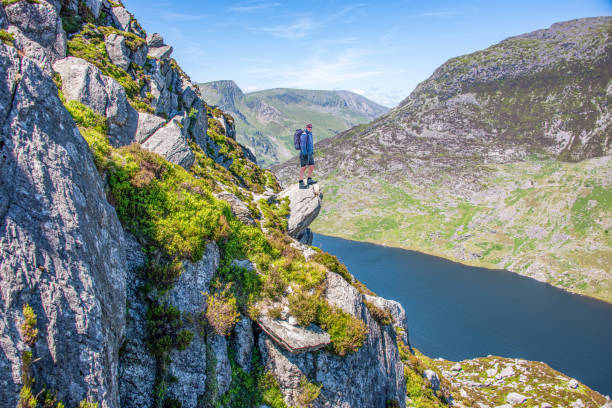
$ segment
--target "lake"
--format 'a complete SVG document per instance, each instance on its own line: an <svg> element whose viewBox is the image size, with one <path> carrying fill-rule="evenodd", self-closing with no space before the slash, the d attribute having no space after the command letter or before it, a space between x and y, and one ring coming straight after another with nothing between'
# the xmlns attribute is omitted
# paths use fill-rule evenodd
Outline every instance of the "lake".
<svg viewBox="0 0 612 408"><path fill-rule="evenodd" d="M547 284L506 271L472 267L417 252L315 234L313 245L337 256L353 274L379 296L398 301L405 307L411 345L433 359L439 357L455 361L490 355L546 362L555 369L575 378L604 395L612 395L612 305L596 300L566 292Z"/></svg>

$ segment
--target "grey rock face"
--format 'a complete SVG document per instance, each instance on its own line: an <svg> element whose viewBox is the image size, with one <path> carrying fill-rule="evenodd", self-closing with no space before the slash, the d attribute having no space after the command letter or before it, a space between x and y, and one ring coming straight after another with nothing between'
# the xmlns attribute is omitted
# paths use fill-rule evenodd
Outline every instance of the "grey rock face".
<svg viewBox="0 0 612 408"><path fill-rule="evenodd" d="M127 145L133 141L138 123L138 113L132 108L127 99L124 88L114 79L103 75L99 69L85 60L73 57L68 57L55 63L53 67L55 71L59 73L62 79L62 90L67 100L76 100L91 108L95 112L107 117L109 125L109 140L113 146Z"/></svg>
<svg viewBox="0 0 612 408"><path fill-rule="evenodd" d="M139 289L144 284L136 271L145 264L145 256L140 245L131 234L126 234L125 246L126 252L128 276L127 283L127 317L125 337L119 359L119 379L120 407L125 408L148 408L152 406L155 380L156 364L154 357L148 351L145 341L147 333L146 322L147 304Z"/></svg>
<svg viewBox="0 0 612 408"><path fill-rule="evenodd" d="M145 65L148 52L148 48L145 44L134 51L130 50L130 57L133 62L138 65L142 67Z"/></svg>
<svg viewBox="0 0 612 408"><path fill-rule="evenodd" d="M116 26L122 31L130 31L130 25L132 16L125 8L121 7L114 7L110 9L110 13Z"/></svg>
<svg viewBox="0 0 612 408"><path fill-rule="evenodd" d="M185 127L182 123L183 117L177 116L147 139L142 145L142 147L155 153L162 155L169 161L188 169L194 164L195 157L188 144L183 131Z"/></svg>
<svg viewBox="0 0 612 408"><path fill-rule="evenodd" d="M401 407L405 407L405 382L403 374L403 366L400 360L394 329L388 326L381 328L370 315L363 303L363 295L337 274L328 272L326 295L328 301L365 322L369 332L363 345L357 352L341 357L321 349L316 354L308 353L293 355L281 348L267 336L261 335L259 343L266 369L272 371L278 378L283 394L289 403L295 403L299 390L299 380L303 376L321 383L323 387L320 395L312 406L319 407L385 407L387 400L397 401Z"/></svg>
<svg viewBox="0 0 612 408"><path fill-rule="evenodd" d="M208 338L208 340L216 363L215 366L216 379L218 395L223 395L228 391L231 385L231 363L230 365L227 349L227 340L225 337L217 335L213 335Z"/></svg>
<svg viewBox="0 0 612 408"><path fill-rule="evenodd" d="M312 353L306 353L294 355L280 347L270 338L266 335L259 336L259 348L267 371L272 372L277 379L286 401L290 404L295 404L299 396L300 386L300 382L303 376L310 378L314 375L315 367L314 359Z"/></svg>
<svg viewBox="0 0 612 408"><path fill-rule="evenodd" d="M314 185L310 186L306 189L301 189L295 184L290 187L279 194L279 198L289 197L290 201L290 215L288 221L288 232L292 237L296 238L312 223L319 213L322 202L322 194L319 189L318 185Z"/></svg>
<svg viewBox="0 0 612 408"><path fill-rule="evenodd" d="M126 278L123 232L114 210L106 201L102 182L95 167L88 147L58 97L56 88L51 79L31 60L24 58L20 61L15 49L0 44L0 126L2 130L0 164L0 250L0 285L3 301L0 307L0 406L16 406L20 385L20 356L24 346L18 332L23 304L30 303L38 318L39 339L32 350L39 359L33 367L36 383L58 392L58 397L68 406L74 406L87 397L100 403L100 407L119 408L118 374L118 349L124 333Z"/></svg>
<svg viewBox="0 0 612 408"><path fill-rule="evenodd" d="M192 85L187 85L184 89L182 93L182 97L185 108L187 109L191 107L197 96L197 95Z"/></svg>
<svg viewBox="0 0 612 408"><path fill-rule="evenodd" d="M165 60L165 59L169 59L171 54L173 51L173 47L169 46L163 46L159 47L150 47L148 51L148 56L153 58Z"/></svg>
<svg viewBox="0 0 612 408"><path fill-rule="evenodd" d="M131 62L127 48L125 44L125 37L120 35L112 34L105 38L105 46L109 57L112 63L126 70L129 68Z"/></svg>
<svg viewBox="0 0 612 408"><path fill-rule="evenodd" d="M255 226L256 224L252 217L250 212L246 205L236 196L230 193L221 193L216 196L220 199L226 201L230 204L232 212L241 222L248 225Z"/></svg>
<svg viewBox="0 0 612 408"><path fill-rule="evenodd" d="M50 73L53 62L66 56L66 40L58 10L52 3L45 0L41 0L35 3L20 1L4 7L9 26L7 30L15 35L15 46L27 56L38 63L42 68Z"/></svg>
<svg viewBox="0 0 612 408"><path fill-rule="evenodd" d="M251 367L252 351L254 344L254 339L252 321L247 317L242 316L234 328L234 347L236 351L236 361L238 365L246 371L250 371Z"/></svg>
<svg viewBox="0 0 612 408"><path fill-rule="evenodd" d="M306 228L301 234L297 236L297 240L301 243L307 245L311 245L314 238L314 234L310 228Z"/></svg>
<svg viewBox="0 0 612 408"><path fill-rule="evenodd" d="M191 132L194 137L197 144L204 149L206 149L206 144L208 124L207 116L206 111L206 105L198 96L192 104L192 109L198 110L198 113L194 119L191 124Z"/></svg>
<svg viewBox="0 0 612 408"><path fill-rule="evenodd" d="M431 383L431 388L434 390L439 390L440 386L440 379L437 374L437 373L432 370L425 370L423 373L424 377Z"/></svg>
<svg viewBox="0 0 612 408"><path fill-rule="evenodd" d="M399 302L391 300L376 296L364 295L365 299L380 308L388 310L391 314L393 318L393 327L402 329L402 341L406 344L408 344L408 328L406 320L406 316L405 311Z"/></svg>
<svg viewBox="0 0 612 408"><path fill-rule="evenodd" d="M170 384L168 394L181 402L183 407L192 408L197 407L197 397L205 393L206 375L206 364L207 358L205 338L200 334L200 329L197 322L197 316L206 309L206 297L202 294L208 292L211 279L219 265L220 256L218 246L214 243L209 243L206 248L202 259L196 263L184 262L184 270L177 282L169 294L170 303L179 309L183 315L190 314L193 318L193 322L184 326L194 334L192 341L184 351L174 350L171 354L170 374L176 377L177 381ZM231 367L229 376L231 380Z"/></svg>
<svg viewBox="0 0 612 408"><path fill-rule="evenodd" d="M158 33L154 33L152 34L147 36L146 41L147 39L147 45L154 48L159 47L166 45L162 36Z"/></svg>
<svg viewBox="0 0 612 408"><path fill-rule="evenodd" d="M139 112L138 117L138 121L136 134L134 138L136 142L141 143L145 142L148 138L163 126L167 121L163 118L152 114L141 112Z"/></svg>

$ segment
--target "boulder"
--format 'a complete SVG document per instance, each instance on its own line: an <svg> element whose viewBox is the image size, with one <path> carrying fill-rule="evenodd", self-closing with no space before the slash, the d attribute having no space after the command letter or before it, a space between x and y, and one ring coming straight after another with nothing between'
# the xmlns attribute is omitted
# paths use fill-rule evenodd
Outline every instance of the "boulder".
<svg viewBox="0 0 612 408"><path fill-rule="evenodd" d="M134 139L138 143L143 143L153 134L163 126L167 121L163 118L149 113L139 112L138 115L138 121L136 133Z"/></svg>
<svg viewBox="0 0 612 408"><path fill-rule="evenodd" d="M182 123L183 118L178 115L147 139L142 145L142 147L155 153L162 155L169 161L188 169L194 164L195 157L188 144L185 136L183 132L184 126Z"/></svg>
<svg viewBox="0 0 612 408"><path fill-rule="evenodd" d="M162 36L158 33L154 33L152 34L147 36L146 40L149 47L157 48L166 45Z"/></svg>
<svg viewBox="0 0 612 408"><path fill-rule="evenodd" d="M57 61L52 67L62 77L62 91L67 100L76 100L87 106L97 113L106 117L109 125L109 140L113 146L123 146L132 142L138 126L138 114L129 103L124 89L115 79L102 75L101 71L92 64L80 58L70 57Z"/></svg>
<svg viewBox="0 0 612 408"><path fill-rule="evenodd" d="M148 57L164 60L169 59L171 54L173 51L173 47L171 46L163 46L159 47L149 47L148 53Z"/></svg>
<svg viewBox="0 0 612 408"><path fill-rule="evenodd" d="M9 32L13 34L15 39L14 45L28 57L36 62L47 72L51 72L51 68L54 62L65 57L66 53L66 37L58 10L53 3L45 0L40 0L36 2L21 1L4 6Z"/></svg>
<svg viewBox="0 0 612 408"><path fill-rule="evenodd" d="M112 7L110 10L110 14L112 17L114 23L119 30L129 32L130 30L130 25L132 17L130 13L126 9L122 7Z"/></svg>
<svg viewBox="0 0 612 408"><path fill-rule="evenodd" d="M246 371L250 371L251 367L252 352L254 345L254 339L252 321L247 317L241 316L233 331L234 333L233 340L234 338L234 348L236 352L235 358L238 365Z"/></svg>
<svg viewBox="0 0 612 408"><path fill-rule="evenodd" d="M462 367L460 363L458 363L454 364L451 368L451 371L458 372L462 370Z"/></svg>
<svg viewBox="0 0 612 408"><path fill-rule="evenodd" d="M77 406L84 398L91 398L104 407L119 408L118 362L119 346L124 335L126 295L126 263L123 232L115 211L106 200L104 185L94 164L89 148L60 100L51 77L29 58L19 58L16 48L0 45L0 220L0 288L3 300L0 307L0 407L16 407L21 385L21 353L26 347L17 329L23 320L22 307L29 303L37 317L38 339L32 347L36 383L58 392L57 397L67 406ZM22 2L27 8L33 4Z"/></svg>
<svg viewBox="0 0 612 408"><path fill-rule="evenodd" d="M424 377L430 382L431 386L432 389L437 391L440 387L440 379L437 373L432 370L426 369L423 373L423 377Z"/></svg>
<svg viewBox="0 0 612 408"><path fill-rule="evenodd" d="M578 388L579 384L577 380L575 379L571 379L568 383L569 388L574 389Z"/></svg>
<svg viewBox="0 0 612 408"><path fill-rule="evenodd" d="M115 34L111 34L105 38L105 46L110 59L112 63L116 65L125 70L129 68L131 61L128 50L125 44L125 37L121 35Z"/></svg>
<svg viewBox="0 0 612 408"><path fill-rule="evenodd" d="M522 395L515 392L512 392L507 395L506 400L506 401L512 405L516 405L521 404L527 400L527 397Z"/></svg>
<svg viewBox="0 0 612 408"><path fill-rule="evenodd" d="M299 237L302 232L311 224L318 215L321 208L322 200L322 195L318 185L312 185L305 189L301 189L296 183L279 194L279 198L289 197L290 201L290 214L288 220L288 234L294 238Z"/></svg>

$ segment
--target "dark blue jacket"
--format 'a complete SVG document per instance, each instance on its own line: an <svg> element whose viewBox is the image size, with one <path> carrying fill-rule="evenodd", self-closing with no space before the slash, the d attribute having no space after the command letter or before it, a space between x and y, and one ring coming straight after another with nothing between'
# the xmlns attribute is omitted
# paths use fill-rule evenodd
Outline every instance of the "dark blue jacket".
<svg viewBox="0 0 612 408"><path fill-rule="evenodd" d="M313 141L313 137L312 132L311 132L307 129L301 134L300 139L301 155L304 156L308 155L312 155L314 150Z"/></svg>

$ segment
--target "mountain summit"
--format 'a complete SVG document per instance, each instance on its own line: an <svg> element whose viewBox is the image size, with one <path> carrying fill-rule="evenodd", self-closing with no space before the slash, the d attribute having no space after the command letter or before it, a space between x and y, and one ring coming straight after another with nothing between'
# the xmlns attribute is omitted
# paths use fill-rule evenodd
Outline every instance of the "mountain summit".
<svg viewBox="0 0 612 408"><path fill-rule="evenodd" d="M609 270L612 243L610 239L612 198L610 155L612 151L612 17L596 17L557 23L546 29L509 38L484 50L451 59L441 66L396 108L369 124L356 127L335 137L316 144L317 172L328 194L326 208L313 227L320 232L410 248L477 265L509 269L570 290L612 300L612 277ZM294 159L274 169L284 182L294 182L298 162Z"/></svg>
<svg viewBox="0 0 612 408"><path fill-rule="evenodd" d="M248 146L255 152L259 164L269 165L281 162L295 155L292 138L294 130L302 127L307 123L313 123L317 140L322 140L330 137L357 124L367 123L389 110L360 95L347 91L330 91L281 88L260 91L244 94L234 81L215 81L198 85L206 101L232 114L236 119L237 139Z"/></svg>

